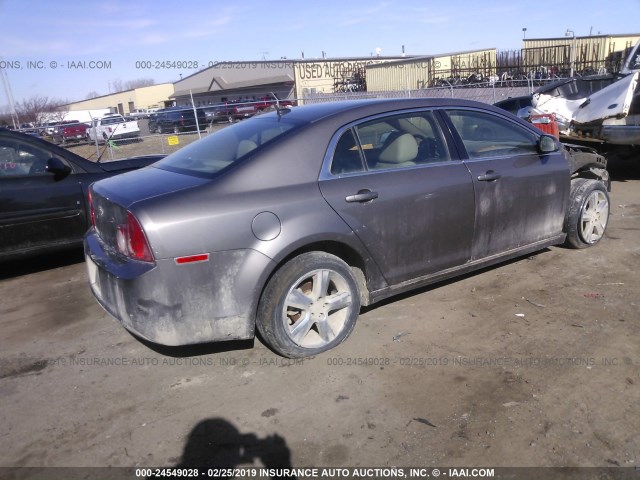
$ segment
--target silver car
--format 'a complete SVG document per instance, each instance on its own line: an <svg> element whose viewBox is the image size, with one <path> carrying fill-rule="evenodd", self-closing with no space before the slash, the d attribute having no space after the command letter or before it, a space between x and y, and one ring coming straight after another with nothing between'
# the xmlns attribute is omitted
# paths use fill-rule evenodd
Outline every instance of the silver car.
<svg viewBox="0 0 640 480"><path fill-rule="evenodd" d="M453 99L397 99L329 103L279 110L225 128L182 149L147 168L94 183L91 192L93 226L84 239L90 286L100 304L134 334L161 345L180 345L255 337L256 329L271 348L288 358L315 355L341 343L352 332L361 307L406 291L561 243L580 248L595 244L603 237L609 214L608 181L603 157L580 147L566 147L529 124L493 106Z"/></svg>

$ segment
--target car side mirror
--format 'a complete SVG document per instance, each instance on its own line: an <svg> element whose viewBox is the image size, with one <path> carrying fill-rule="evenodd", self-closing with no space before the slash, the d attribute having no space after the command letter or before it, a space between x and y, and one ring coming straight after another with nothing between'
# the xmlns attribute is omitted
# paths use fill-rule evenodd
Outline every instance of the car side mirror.
<svg viewBox="0 0 640 480"><path fill-rule="evenodd" d="M52 157L47 160L46 165L46 171L53 174L57 177L62 177L67 175L71 172L71 168L61 160L58 158Z"/></svg>
<svg viewBox="0 0 640 480"><path fill-rule="evenodd" d="M547 154L555 152L559 150L559 145L557 140L554 136L548 135L542 135L538 141L538 149L541 154Z"/></svg>

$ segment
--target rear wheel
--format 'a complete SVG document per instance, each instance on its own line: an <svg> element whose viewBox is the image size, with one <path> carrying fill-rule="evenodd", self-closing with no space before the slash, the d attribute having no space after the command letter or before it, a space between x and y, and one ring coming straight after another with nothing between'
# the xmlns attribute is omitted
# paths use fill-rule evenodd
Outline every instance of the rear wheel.
<svg viewBox="0 0 640 480"><path fill-rule="evenodd" d="M360 310L360 298L358 286L351 268L339 258L323 252L309 252L294 258L278 270L268 283L260 300L257 323L257 327L264 340L277 352L286 357L297 358L311 356L333 348L345 340L354 328Z"/></svg>
<svg viewBox="0 0 640 480"><path fill-rule="evenodd" d="M608 223L609 213L609 195L603 182L596 180L580 178L573 180L571 184L570 203L565 223L565 230L567 234L565 245L572 248L585 248L596 244L603 238Z"/></svg>

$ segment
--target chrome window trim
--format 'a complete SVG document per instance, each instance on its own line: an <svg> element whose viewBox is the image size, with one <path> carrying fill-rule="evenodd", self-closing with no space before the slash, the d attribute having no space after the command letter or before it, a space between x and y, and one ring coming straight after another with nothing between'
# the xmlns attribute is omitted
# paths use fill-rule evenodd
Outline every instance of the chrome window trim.
<svg viewBox="0 0 640 480"><path fill-rule="evenodd" d="M465 163L478 162L490 160L494 159L509 158L528 156L532 155L541 156L540 152L526 152L508 155L498 155L479 158L471 158L457 129L449 116L449 111L454 110L470 111L488 115L501 119L507 122L523 131L528 133L536 139L536 145L540 137L546 133L538 129L532 125L529 128L510 118L502 114L502 112L495 112L488 110L483 110L472 107L460 106L462 107L438 107L447 117L448 122L455 131L450 133L457 135L464 149L462 153L466 154L467 158L461 160Z"/></svg>
<svg viewBox="0 0 640 480"><path fill-rule="evenodd" d="M423 113L428 112L432 113L444 107L420 107L416 108L381 113L358 119L342 126L334 133L329 143L325 153L319 177L319 181L381 173L387 173L391 171L408 171L428 167L432 167L444 165L449 165L455 162L461 162L451 154L451 150L439 119L434 115L435 122L439 130L450 157L448 161L428 163L418 165L399 168L390 168L370 170L366 169L360 172L354 172L337 175L331 173L331 165L336 146L342 135L348 130L358 126L358 125L383 118L415 113ZM355 131L352 133L360 144L360 139ZM366 159L362 159L366 168ZM361 154L363 153L360 145L359 145Z"/></svg>

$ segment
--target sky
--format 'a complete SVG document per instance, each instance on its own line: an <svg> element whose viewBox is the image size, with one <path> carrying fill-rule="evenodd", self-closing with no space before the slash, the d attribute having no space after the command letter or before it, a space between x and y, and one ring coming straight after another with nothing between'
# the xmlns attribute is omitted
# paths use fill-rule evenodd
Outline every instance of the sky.
<svg viewBox="0 0 640 480"><path fill-rule="evenodd" d="M366 0L315 0L230 1L104 0L0 0L0 19L2 26L0 61L16 102L35 96L72 101L83 100L91 91L103 95L113 92L113 83L149 78L158 83L177 81L215 62L287 59L321 58L324 51L328 57L367 57L379 52L383 56L401 55L403 45L407 55L428 55L485 48L522 49L523 27L527 38L563 37L568 29L580 37L591 34L623 34L640 32L640 0L527 0ZM0 91L0 110L9 104L3 87Z"/></svg>

